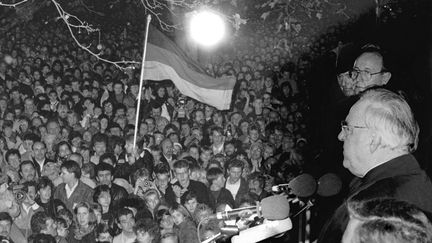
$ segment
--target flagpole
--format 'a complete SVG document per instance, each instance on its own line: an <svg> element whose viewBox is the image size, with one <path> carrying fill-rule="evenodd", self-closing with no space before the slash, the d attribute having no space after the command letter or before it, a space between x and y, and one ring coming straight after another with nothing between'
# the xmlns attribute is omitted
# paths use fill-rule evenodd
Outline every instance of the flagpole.
<svg viewBox="0 0 432 243"><path fill-rule="evenodd" d="M138 100L136 113L135 126L134 137L133 146L133 150L135 150L136 146L137 139L137 135L139 128L139 115L141 102L142 90L144 75L144 66L147 48L148 39L149 27L151 20L151 15L148 15L147 18L144 44L142 61L140 79L138 96Z"/></svg>

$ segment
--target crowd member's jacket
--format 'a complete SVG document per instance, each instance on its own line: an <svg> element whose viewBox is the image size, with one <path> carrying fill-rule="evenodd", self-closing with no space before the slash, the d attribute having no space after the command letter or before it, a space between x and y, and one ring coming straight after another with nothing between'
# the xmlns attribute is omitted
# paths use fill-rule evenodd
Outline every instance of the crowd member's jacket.
<svg viewBox="0 0 432 243"><path fill-rule="evenodd" d="M197 195L197 199L198 203L203 203L209 205L210 205L209 194L207 187L201 182L193 180L190 180L189 185L187 188L188 191L192 191ZM175 194L172 190L172 186L168 188L167 187L166 195L165 195L167 203L170 203L176 201ZM176 185L182 188L182 187L178 181L172 185Z"/></svg>
<svg viewBox="0 0 432 243"><path fill-rule="evenodd" d="M111 183L110 191L111 199L112 197L113 206L116 206L120 201L120 199L127 198L129 194L127 192L124 188L114 183Z"/></svg>
<svg viewBox="0 0 432 243"><path fill-rule="evenodd" d="M42 203L42 202L38 196L35 200L37 204L41 206L47 214L53 218L57 218L58 217L57 212L62 208L66 209L66 207L64 203L60 200L51 198L47 203Z"/></svg>
<svg viewBox="0 0 432 243"><path fill-rule="evenodd" d="M199 241L196 232L196 227L193 222L189 219L185 219L183 222L178 225L178 235L179 243L199 243Z"/></svg>
<svg viewBox="0 0 432 243"><path fill-rule="evenodd" d="M65 203L66 207L70 212L74 212L74 208L79 202L83 202L92 203L93 201L93 189L92 189L88 186L79 180L78 181L78 185L72 193L70 197L68 199L65 187L66 185L65 183L61 183L55 190L54 195L54 199L58 199Z"/></svg>
<svg viewBox="0 0 432 243"><path fill-rule="evenodd" d="M16 225L21 231L26 238L28 238L32 233L30 223L32 216L37 212L43 211L45 210L36 203L29 207L28 212L24 209L24 207L23 203L21 203L20 208L21 212L19 216L13 220Z"/></svg>
<svg viewBox="0 0 432 243"><path fill-rule="evenodd" d="M428 214L432 213L432 183L424 171L420 167L413 155L407 154L393 159L371 170L362 178L355 178L350 185L350 192L348 200L361 201L376 198L393 198L399 200L408 202L420 208ZM318 242L340 242L349 220L349 216L346 202L344 202L336 211L331 219L326 224L321 232Z"/></svg>
<svg viewBox="0 0 432 243"><path fill-rule="evenodd" d="M41 165L37 162L35 158L32 158L32 161L35 169L38 174L39 178L40 177L43 169L43 167L41 167ZM47 163L50 162L54 162L50 160L46 158L45 157L44 162L42 166L43 166Z"/></svg>
<svg viewBox="0 0 432 243"><path fill-rule="evenodd" d="M216 207L221 204L226 204L230 206L232 208L234 208L235 204L234 198L233 197L230 191L225 188L221 188L217 197L218 198L215 198L212 191L210 190L209 189L210 198L210 202L209 206L214 210L216 210Z"/></svg>
<svg viewBox="0 0 432 243"><path fill-rule="evenodd" d="M236 195L234 199L235 203L235 207L238 207L241 203L241 201L246 194L248 194L249 190L249 187L247 181L243 178L241 178L240 181L240 186ZM225 187L226 189L226 184L228 181L228 179L225 183Z"/></svg>
<svg viewBox="0 0 432 243"><path fill-rule="evenodd" d="M123 154L119 156L126 159L124 163L118 163L115 168L114 177L115 178L122 178L128 181L129 181L130 176L135 172L141 168L146 168L149 172L151 175L153 172L154 162L153 157L149 151L145 150L144 150L136 160L133 164L130 164L127 159L127 155Z"/></svg>

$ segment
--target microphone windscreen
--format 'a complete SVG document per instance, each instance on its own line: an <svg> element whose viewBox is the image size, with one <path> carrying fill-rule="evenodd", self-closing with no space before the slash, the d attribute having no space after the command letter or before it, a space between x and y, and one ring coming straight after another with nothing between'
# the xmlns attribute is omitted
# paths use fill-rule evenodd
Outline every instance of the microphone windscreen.
<svg viewBox="0 0 432 243"><path fill-rule="evenodd" d="M293 194L299 197L308 197L313 195L316 191L316 187L317 187L315 178L312 176L308 174L301 174L293 179L289 182L289 186L291 190L292 194Z"/></svg>
<svg viewBox="0 0 432 243"><path fill-rule="evenodd" d="M262 199L261 202L261 207L262 215L265 219L272 220L281 220L287 218L289 215L290 209L289 202L286 196L280 195L275 195Z"/></svg>
<svg viewBox="0 0 432 243"><path fill-rule="evenodd" d="M317 194L324 197L327 197L336 195L341 191L342 187L342 182L340 178L335 174L331 173L327 173L319 178L318 183L318 185Z"/></svg>

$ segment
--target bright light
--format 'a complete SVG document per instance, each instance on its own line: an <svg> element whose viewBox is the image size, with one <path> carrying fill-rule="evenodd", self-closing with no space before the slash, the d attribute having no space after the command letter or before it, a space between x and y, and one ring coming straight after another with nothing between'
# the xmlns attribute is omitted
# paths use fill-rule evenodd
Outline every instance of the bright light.
<svg viewBox="0 0 432 243"><path fill-rule="evenodd" d="M209 11L202 11L195 14L193 14L190 20L190 29L189 29L191 37L198 43L205 46L210 46L214 45L220 41L221 41L225 34L225 24L222 17L213 12Z"/></svg>

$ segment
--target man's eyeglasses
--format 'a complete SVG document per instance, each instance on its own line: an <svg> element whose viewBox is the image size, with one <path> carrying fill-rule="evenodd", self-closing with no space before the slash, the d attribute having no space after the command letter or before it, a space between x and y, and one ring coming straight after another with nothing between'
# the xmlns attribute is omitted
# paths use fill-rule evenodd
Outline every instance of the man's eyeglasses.
<svg viewBox="0 0 432 243"><path fill-rule="evenodd" d="M352 134L352 133L355 128L360 129L365 129L368 127L363 126L359 126L347 125L349 124L345 121L341 121L341 128L344 134Z"/></svg>
<svg viewBox="0 0 432 243"><path fill-rule="evenodd" d="M387 72L385 71L383 71L372 73L366 70L360 70L355 68L351 70L350 69L349 74L350 78L354 80L358 78L360 74L363 79L364 80L368 80L372 79L372 76L383 73Z"/></svg>

